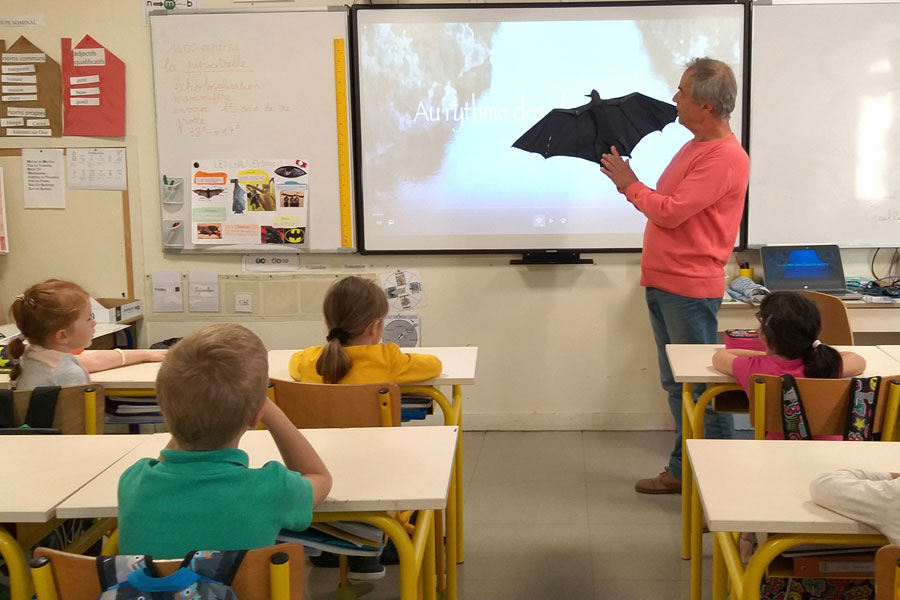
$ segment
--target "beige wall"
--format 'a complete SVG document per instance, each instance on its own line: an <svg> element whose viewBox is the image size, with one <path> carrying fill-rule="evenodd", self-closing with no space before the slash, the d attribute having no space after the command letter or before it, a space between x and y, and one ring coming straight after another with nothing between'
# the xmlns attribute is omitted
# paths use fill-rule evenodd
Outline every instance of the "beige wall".
<svg viewBox="0 0 900 600"><path fill-rule="evenodd" d="M657 429L672 425L657 379L656 353L640 286L638 254L597 254L594 265L547 267L509 266L510 255L381 257L317 254L301 256L301 262L327 265L332 272L341 273L347 263L362 264L374 272L395 268L418 268L425 287L427 306L421 309L424 344L436 346L479 345L478 385L464 390L465 416L469 428L508 429ZM26 142L34 147L125 146L128 154L134 282L138 297L145 297L147 275L155 270L213 269L223 274L242 273L240 255L178 256L163 254L161 245L149 32L142 24L139 3L133 0L95 0L67 3L56 0L4 0L0 16L43 14L45 27L0 28L0 37L10 43L23 34L58 61L61 37L79 38L88 33L126 62L128 135L123 139L67 138ZM48 214L22 210L21 178L15 158L0 159L5 172L12 253L0 257L0 302L7 307L13 296L30 283L53 275L79 281L96 296L118 296L125 288L121 199L114 193L69 192L69 209ZM294 320L246 318L240 320L261 335L270 348L291 348L321 342L324 329L314 313L303 313ZM140 335L143 343L181 335L209 321L230 318L222 315L206 318L193 314L164 315L147 312ZM868 275L869 250L846 251L848 274ZM312 286L304 302L317 306L321 287ZM26 141L0 138L0 148L20 147ZM205 1L204 7L233 7L232 3Z"/></svg>

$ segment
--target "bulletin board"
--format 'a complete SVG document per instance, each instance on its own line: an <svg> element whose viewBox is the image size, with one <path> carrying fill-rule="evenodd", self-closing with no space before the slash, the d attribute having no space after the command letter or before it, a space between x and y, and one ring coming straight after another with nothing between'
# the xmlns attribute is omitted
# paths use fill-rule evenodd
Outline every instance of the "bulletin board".
<svg viewBox="0 0 900 600"><path fill-rule="evenodd" d="M348 103L346 61L347 12L342 6L335 10L240 12L198 11L150 16L157 133L163 248L170 252L322 252L353 251L352 182L346 109Z"/></svg>

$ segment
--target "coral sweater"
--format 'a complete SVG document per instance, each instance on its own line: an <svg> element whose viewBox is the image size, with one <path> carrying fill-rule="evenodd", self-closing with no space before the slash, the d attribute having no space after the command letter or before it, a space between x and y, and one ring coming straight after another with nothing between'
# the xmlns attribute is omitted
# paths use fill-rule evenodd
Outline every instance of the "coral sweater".
<svg viewBox="0 0 900 600"><path fill-rule="evenodd" d="M678 152L660 177L655 190L637 181L626 189L626 198L648 218L644 234L641 285L688 297L699 298L721 297L724 293L724 266L734 248L742 215L749 176L749 158L733 134L723 139L706 142L689 141Z"/></svg>

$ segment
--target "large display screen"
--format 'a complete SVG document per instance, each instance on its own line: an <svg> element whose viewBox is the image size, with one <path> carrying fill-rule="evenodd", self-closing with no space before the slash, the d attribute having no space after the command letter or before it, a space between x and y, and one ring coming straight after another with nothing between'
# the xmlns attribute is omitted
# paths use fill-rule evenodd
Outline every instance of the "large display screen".
<svg viewBox="0 0 900 600"><path fill-rule="evenodd" d="M743 127L746 4L692 3L663 4L443 5L353 6L351 23L356 199L360 250L366 253L566 250L625 250L641 248L645 219L601 172L598 163L568 156L545 156L511 147L514 142L554 108L573 108L587 103L593 89L605 100L636 92L670 103L689 59L708 55L730 64L737 78L740 94L730 124L740 140ZM672 157L693 135L677 121L643 137L631 154L631 165L640 180L652 187Z"/></svg>

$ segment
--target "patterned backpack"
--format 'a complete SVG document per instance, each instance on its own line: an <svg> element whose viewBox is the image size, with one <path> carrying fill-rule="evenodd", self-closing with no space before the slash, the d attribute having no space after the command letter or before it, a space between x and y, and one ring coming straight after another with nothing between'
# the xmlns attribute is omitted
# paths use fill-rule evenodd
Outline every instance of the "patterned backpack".
<svg viewBox="0 0 900 600"><path fill-rule="evenodd" d="M873 429L878 393L882 377L856 377L851 380L851 393L843 435L844 441L870 441L874 439ZM794 377L790 375L782 375L782 422L785 440L811 440L812 436L801 398Z"/></svg>
<svg viewBox="0 0 900 600"><path fill-rule="evenodd" d="M97 557L97 566L102 592L97 600L238 600L231 583L247 550L236 551L195 551L188 554L177 571L166 577L159 577L152 557L140 555L134 556L125 555Z"/></svg>

